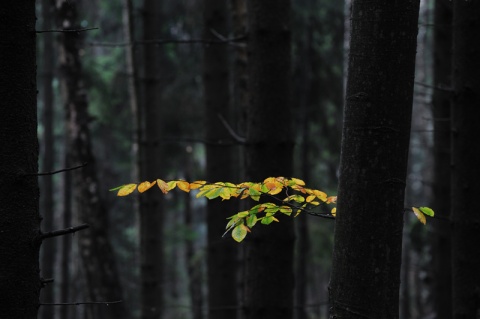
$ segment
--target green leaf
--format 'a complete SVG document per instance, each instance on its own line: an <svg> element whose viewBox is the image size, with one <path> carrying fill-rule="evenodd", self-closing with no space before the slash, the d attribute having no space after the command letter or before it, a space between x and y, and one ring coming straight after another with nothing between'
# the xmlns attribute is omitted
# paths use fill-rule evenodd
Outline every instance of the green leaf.
<svg viewBox="0 0 480 319"><path fill-rule="evenodd" d="M247 226L243 225L245 224L239 224L241 225L237 225L232 231L232 237L235 241L240 242L246 237L248 230Z"/></svg>
<svg viewBox="0 0 480 319"><path fill-rule="evenodd" d="M239 218L243 218L248 216L249 215L249 211L244 211L237 213L237 217Z"/></svg>
<svg viewBox="0 0 480 319"><path fill-rule="evenodd" d="M246 220L247 224L247 226L251 228L256 224L258 220L257 216L253 214L254 215L250 215Z"/></svg>
<svg viewBox="0 0 480 319"><path fill-rule="evenodd" d="M429 217L434 217L434 212L431 208L427 207L418 207L419 210L426 215L431 216Z"/></svg>

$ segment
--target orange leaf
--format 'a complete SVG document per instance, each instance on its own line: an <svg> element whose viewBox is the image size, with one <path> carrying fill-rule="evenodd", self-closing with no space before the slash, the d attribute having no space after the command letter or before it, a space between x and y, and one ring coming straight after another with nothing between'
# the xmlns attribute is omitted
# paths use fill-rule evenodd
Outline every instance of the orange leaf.
<svg viewBox="0 0 480 319"><path fill-rule="evenodd" d="M177 183L176 184L179 189L183 191L188 193L189 191L190 193L190 183L185 181L177 181Z"/></svg>
<svg viewBox="0 0 480 319"><path fill-rule="evenodd" d="M206 184L206 181L195 181L189 184L191 185L189 186L190 190L198 189L199 188L203 185Z"/></svg>
<svg viewBox="0 0 480 319"><path fill-rule="evenodd" d="M155 181L151 183L148 181L147 181L140 183L138 186L138 190L141 194L142 193L146 191L152 187L156 184L156 181Z"/></svg>

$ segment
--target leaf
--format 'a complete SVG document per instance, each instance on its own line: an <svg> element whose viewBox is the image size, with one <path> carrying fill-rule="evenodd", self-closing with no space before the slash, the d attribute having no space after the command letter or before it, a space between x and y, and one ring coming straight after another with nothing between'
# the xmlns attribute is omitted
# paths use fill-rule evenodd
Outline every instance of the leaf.
<svg viewBox="0 0 480 319"><path fill-rule="evenodd" d="M137 185L138 184L125 184L127 185L123 185L119 190L117 194L117 196L126 196L130 194L136 189Z"/></svg>
<svg viewBox="0 0 480 319"><path fill-rule="evenodd" d="M169 191L175 188L177 184L177 181L170 181L167 183L168 187L168 191Z"/></svg>
<svg viewBox="0 0 480 319"><path fill-rule="evenodd" d="M257 216L254 214L250 215L246 220L247 224L247 226L251 228L255 225L258 220Z"/></svg>
<svg viewBox="0 0 480 319"><path fill-rule="evenodd" d="M305 186L305 182L303 180L295 178L291 178L291 182L292 181L297 185L301 186Z"/></svg>
<svg viewBox="0 0 480 319"><path fill-rule="evenodd" d="M287 206L281 206L280 208L280 212L289 216L291 215L292 211L293 211L291 207Z"/></svg>
<svg viewBox="0 0 480 319"><path fill-rule="evenodd" d="M434 217L434 212L431 208L427 207L418 207L419 210L426 215L431 216L429 217Z"/></svg>
<svg viewBox="0 0 480 319"><path fill-rule="evenodd" d="M147 181L143 182L138 185L138 190L141 194L142 193L146 191L152 187L156 184L156 181L154 181L151 183Z"/></svg>
<svg viewBox="0 0 480 319"><path fill-rule="evenodd" d="M205 184L206 184L206 181L195 181L189 184L191 185L189 186L190 190L192 190L197 189L201 187Z"/></svg>
<svg viewBox="0 0 480 319"><path fill-rule="evenodd" d="M332 208L331 212L332 216L336 217L336 207Z"/></svg>
<svg viewBox="0 0 480 319"><path fill-rule="evenodd" d="M412 207L412 209L414 213L420 222L425 225L426 223L426 219L424 214L416 207Z"/></svg>
<svg viewBox="0 0 480 319"><path fill-rule="evenodd" d="M249 211L244 211L237 213L237 217L239 218L243 218L248 216L249 215Z"/></svg>
<svg viewBox="0 0 480 319"><path fill-rule="evenodd" d="M125 186L123 185L119 186L118 186L114 188L109 189L109 191L116 191L122 188L123 187Z"/></svg>
<svg viewBox="0 0 480 319"><path fill-rule="evenodd" d="M176 184L179 189L183 191L188 193L189 191L190 193L190 183L186 181L180 180L182 181L177 181L177 183Z"/></svg>
<svg viewBox="0 0 480 319"><path fill-rule="evenodd" d="M326 201L327 204L334 203L338 202L337 201L337 196L331 196L327 198Z"/></svg>
<svg viewBox="0 0 480 319"><path fill-rule="evenodd" d="M317 190L313 190L313 194L319 199L324 202L328 200L327 195L327 194L321 191ZM336 201L336 195L334 201L335 203ZM332 199L333 201L333 198Z"/></svg>
<svg viewBox="0 0 480 319"><path fill-rule="evenodd" d="M232 231L232 237L235 241L240 242L246 237L248 231L248 227L243 224L238 224Z"/></svg>
<svg viewBox="0 0 480 319"><path fill-rule="evenodd" d="M166 182L160 179L157 179L157 184L160 189L163 192L161 193L167 194L169 190L168 185Z"/></svg>
<svg viewBox="0 0 480 319"><path fill-rule="evenodd" d="M291 195L287 197L284 199L283 200L284 202L293 201L298 202L296 203L301 203L305 202L305 198L303 196L296 194L298 195Z"/></svg>
<svg viewBox="0 0 480 319"><path fill-rule="evenodd" d="M310 195L306 198L306 202L309 203L313 201L316 197L316 195Z"/></svg>

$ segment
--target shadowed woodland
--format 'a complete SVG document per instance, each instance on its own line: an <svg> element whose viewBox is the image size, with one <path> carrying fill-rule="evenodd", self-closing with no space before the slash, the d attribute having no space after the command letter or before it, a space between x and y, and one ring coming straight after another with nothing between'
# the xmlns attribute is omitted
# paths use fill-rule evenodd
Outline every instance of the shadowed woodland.
<svg viewBox="0 0 480 319"><path fill-rule="evenodd" d="M370 1L362 0L213 0L195 1L117 0L4 0L0 5L0 225L0 318L81 319L159 318L188 319L463 318L480 319L480 209L477 197L480 193L480 125L480 2L473 0ZM246 240L238 244L226 231L227 218L259 204L251 199L207 200L177 189L164 194L158 187L123 198L108 190L121 185L159 179L239 183L281 176L302 179L307 186L338 197L335 219L328 206L295 215L277 213L278 222L249 224ZM410 207L431 207L436 213L423 226Z"/></svg>

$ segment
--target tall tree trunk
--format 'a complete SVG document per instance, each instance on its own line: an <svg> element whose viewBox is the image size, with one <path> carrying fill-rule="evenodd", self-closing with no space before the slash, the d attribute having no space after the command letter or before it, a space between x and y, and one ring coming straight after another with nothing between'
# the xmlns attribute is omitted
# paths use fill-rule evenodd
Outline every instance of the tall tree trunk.
<svg viewBox="0 0 480 319"><path fill-rule="evenodd" d="M478 181L480 177L480 149L477 144L480 137L480 127L478 123L480 116L480 61L479 57L480 51L480 1L453 1L453 73L452 78L454 93L452 113L452 220L453 233L452 239L453 277L453 318L478 318L480 312L480 250L474 243L480 243L480 203L477 198L480 193L480 185Z"/></svg>
<svg viewBox="0 0 480 319"><path fill-rule="evenodd" d="M149 319L158 318L162 315L163 299L163 258L164 254L163 241L163 196L158 192L147 192L140 197L140 251L141 273L141 299L142 319ZM157 80L160 69L160 56L162 48L151 44L144 47L144 78L142 106L140 115L142 128L139 154L140 158L140 174L141 180L154 180L162 175L161 163L160 159L162 155L160 151L159 142L161 135L161 123L160 87ZM143 10L143 34L144 40L151 40L160 38L160 20L163 24L160 8L162 4L156 0L145 0Z"/></svg>
<svg viewBox="0 0 480 319"><path fill-rule="evenodd" d="M228 132L218 117L229 119L230 100L229 89L229 77L227 53L227 47L223 45L204 46L204 63L203 67L206 138L217 144L207 144L206 149L207 155L206 177L208 181L217 181L230 180L234 178L232 148L221 144L230 140ZM232 283L236 283L236 260L237 246L234 241L221 237L225 227L224 222L227 212L235 211L235 203L231 201L227 202L209 201L207 204L208 244L207 274L208 280L208 300L209 318L213 319L230 318L236 318L237 311L235 307L237 302L236 289L232 289ZM215 39L213 32L227 34L227 2L223 0L204 0L204 39Z"/></svg>
<svg viewBox="0 0 480 319"><path fill-rule="evenodd" d="M276 0L266 1L248 0L249 18L249 36L248 59L250 102L247 115L246 169L247 180L260 181L269 176L292 176L293 157L292 118L290 104L290 64L291 60L290 49L291 38L290 27L290 0ZM247 319L291 318L293 314L293 258L294 236L292 219L282 215L278 224L260 227L253 232L247 242L245 292L245 315Z"/></svg>
<svg viewBox="0 0 480 319"><path fill-rule="evenodd" d="M100 196L100 187L97 175L95 161L92 151L92 144L88 125L91 119L87 111L88 106L87 95L82 79L82 64L80 60L79 51L81 47L80 35L73 32L61 33L59 51L62 82L62 90L66 111L66 116L68 131L68 151L73 165L87 163L89 164L73 174L74 200L80 222L89 224L90 228L79 233L79 249L87 280L88 298L93 301L113 301L122 299L122 292L115 263L114 255L108 236L108 213ZM58 25L65 29L78 29L76 1L57 0ZM124 304L120 303L109 307L90 307L92 317L112 318L126 318L128 314Z"/></svg>
<svg viewBox="0 0 480 319"><path fill-rule="evenodd" d="M450 214L450 195L451 176L450 165L450 110L451 94L447 90L451 85L452 8L452 2L447 0L436 0L434 12L434 46L433 50L434 58L434 90L432 99L434 127L434 161L433 206L437 216L448 218ZM433 234L432 239L432 269L433 273L432 286L434 309L438 319L446 319L451 318L452 311L451 262L451 241L450 224L444 220L432 221Z"/></svg>
<svg viewBox="0 0 480 319"><path fill-rule="evenodd" d="M2 147L0 154L0 296L1 303L0 318L36 318L39 301L40 286L39 269L40 228L38 183L35 175L38 169L37 115L36 106L35 7L35 1L2 1L0 5L0 33L2 37L0 44L0 108L2 112L0 119L0 139Z"/></svg>
<svg viewBox="0 0 480 319"><path fill-rule="evenodd" d="M53 52L53 36L50 32L42 35L43 53L43 72L42 76L43 84L43 110L42 114L43 136L41 151L43 160L42 171L47 172L53 171L54 156L53 147L54 142L53 133L53 115L54 111L53 88L54 57ZM50 174L42 177L41 183L42 193L40 204L43 221L43 228L48 231L53 230L55 214L55 206L53 202L53 178ZM47 240L43 245L41 259L42 264L41 269L41 276L44 278L52 278L53 274L56 254L55 255L56 240ZM42 0L42 17L44 30L50 30L52 25L55 4L50 0ZM42 290L42 302L50 303L54 302L54 290L51 285ZM42 307L40 313L42 318L53 318L54 307Z"/></svg>
<svg viewBox="0 0 480 319"><path fill-rule="evenodd" d="M338 207L335 230L332 275L330 289L330 318L399 318L398 298L399 294L404 198L412 104L419 1L398 1L388 2L377 0L373 1L355 0L353 4L349 62L338 194Z"/></svg>
<svg viewBox="0 0 480 319"><path fill-rule="evenodd" d="M53 80L54 76L54 52L53 35L49 33L42 34L43 54L42 64L43 103L42 122L44 130L41 148L42 160L43 160L42 171L47 172L53 171L54 161L54 130L53 126L54 116ZM40 204L43 221L43 230L52 231L54 226L55 210L53 195L53 175L42 176L41 182L42 194ZM48 240L42 245L41 264L41 276L44 278L53 278L56 251L56 240ZM51 30L55 6L53 0L42 0L42 10L43 30ZM46 287L42 292L42 302L50 303L54 303L54 290L52 285ZM41 310L41 317L48 319L53 318L54 314L54 307L43 307Z"/></svg>

